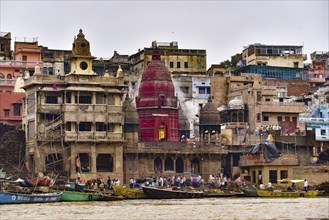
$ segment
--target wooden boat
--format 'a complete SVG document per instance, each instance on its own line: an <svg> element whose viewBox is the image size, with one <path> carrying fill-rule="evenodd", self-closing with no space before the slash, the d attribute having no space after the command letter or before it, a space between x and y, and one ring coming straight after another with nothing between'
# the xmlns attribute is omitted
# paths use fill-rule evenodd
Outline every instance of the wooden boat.
<svg viewBox="0 0 329 220"><path fill-rule="evenodd" d="M241 189L245 196L250 197L258 197L258 196L257 192L255 188L247 187L241 187Z"/></svg>
<svg viewBox="0 0 329 220"><path fill-rule="evenodd" d="M56 202L60 201L62 194L61 192L47 193L34 193L30 194L16 193L0 191L0 204L9 204L28 203L41 203Z"/></svg>
<svg viewBox="0 0 329 220"><path fill-rule="evenodd" d="M103 201L114 201L123 200L124 198L124 196L117 196L110 194L106 193L102 193L101 196L100 200Z"/></svg>
<svg viewBox="0 0 329 220"><path fill-rule="evenodd" d="M100 194L92 193L81 192L71 191L63 191L62 193L61 201L96 201L100 200L101 196Z"/></svg>
<svg viewBox="0 0 329 220"><path fill-rule="evenodd" d="M178 199L195 198L199 198L204 196L204 193L200 191L190 190L183 190L177 189L175 190L171 188L164 188L146 187L142 187L146 198L155 199Z"/></svg>
<svg viewBox="0 0 329 220"><path fill-rule="evenodd" d="M318 193L318 191L317 190L311 191L290 191L272 190L266 190L256 189L257 193L258 196L261 197L316 197Z"/></svg>
<svg viewBox="0 0 329 220"><path fill-rule="evenodd" d="M219 190L208 190L210 191L205 191L204 193L204 197L228 197L241 196L241 193L239 192L234 192L232 191L226 192Z"/></svg>
<svg viewBox="0 0 329 220"><path fill-rule="evenodd" d="M145 198L145 195L143 191L138 189L132 188L128 188L121 186L113 185L112 187L116 196L124 196L124 198L133 199L140 199Z"/></svg>

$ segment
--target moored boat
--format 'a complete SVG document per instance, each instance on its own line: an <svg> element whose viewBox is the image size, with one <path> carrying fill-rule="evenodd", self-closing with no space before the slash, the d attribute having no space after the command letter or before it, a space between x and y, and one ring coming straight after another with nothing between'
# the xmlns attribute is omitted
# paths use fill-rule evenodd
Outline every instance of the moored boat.
<svg viewBox="0 0 329 220"><path fill-rule="evenodd" d="M47 193L37 193L27 194L19 193L7 192L1 191L0 194L0 204L9 204L28 203L41 203L56 202L60 201L62 193L61 192Z"/></svg>
<svg viewBox="0 0 329 220"><path fill-rule="evenodd" d="M316 197L318 193L318 191L317 190L309 191L291 191L273 190L266 190L256 189L257 193L258 196L261 197Z"/></svg>
<svg viewBox="0 0 329 220"><path fill-rule="evenodd" d="M143 191L138 189L132 188L128 188L121 186L113 185L112 187L116 196L124 196L125 198L132 199L140 199L145 198L145 195Z"/></svg>
<svg viewBox="0 0 329 220"><path fill-rule="evenodd" d="M100 194L92 193L81 192L69 191L63 191L62 193L61 201L96 201L100 200L101 196Z"/></svg>
<svg viewBox="0 0 329 220"><path fill-rule="evenodd" d="M250 197L258 197L258 196L257 192L255 188L247 187L241 187L241 189L245 196Z"/></svg>
<svg viewBox="0 0 329 220"><path fill-rule="evenodd" d="M168 188L163 188L147 187L143 187L144 195L145 193L146 198L155 199L178 199L195 198L199 198L204 196L204 193L200 191L190 190L184 190Z"/></svg>

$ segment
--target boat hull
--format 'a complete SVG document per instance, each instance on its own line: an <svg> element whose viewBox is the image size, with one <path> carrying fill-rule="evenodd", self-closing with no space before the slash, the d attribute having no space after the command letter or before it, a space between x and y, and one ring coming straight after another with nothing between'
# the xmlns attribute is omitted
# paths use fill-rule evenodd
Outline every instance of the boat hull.
<svg viewBox="0 0 329 220"><path fill-rule="evenodd" d="M168 189L162 189L151 187L143 187L144 195L145 193L146 198L155 199L179 199L196 198L200 198L204 196L203 192L189 191L176 190Z"/></svg>
<svg viewBox="0 0 329 220"><path fill-rule="evenodd" d="M245 196L250 197L258 197L258 195L256 189L252 188L241 187L241 189Z"/></svg>
<svg viewBox="0 0 329 220"><path fill-rule="evenodd" d="M318 191L306 191L308 192L302 191L279 191L261 190L257 189L257 193L259 197L316 197L318 193Z"/></svg>
<svg viewBox="0 0 329 220"><path fill-rule="evenodd" d="M0 192L0 204L10 204L29 203L41 203L56 202L60 201L62 193L60 192L51 193L35 194L26 194L16 193L4 192Z"/></svg>
<svg viewBox="0 0 329 220"><path fill-rule="evenodd" d="M132 199L140 199L145 198L145 195L143 191L138 189L127 188L120 186L113 185L112 187L115 195L118 196L124 196L125 198Z"/></svg>
<svg viewBox="0 0 329 220"><path fill-rule="evenodd" d="M61 198L61 201L96 201L100 200L101 196L102 195L90 193L79 192L71 191L64 191Z"/></svg>

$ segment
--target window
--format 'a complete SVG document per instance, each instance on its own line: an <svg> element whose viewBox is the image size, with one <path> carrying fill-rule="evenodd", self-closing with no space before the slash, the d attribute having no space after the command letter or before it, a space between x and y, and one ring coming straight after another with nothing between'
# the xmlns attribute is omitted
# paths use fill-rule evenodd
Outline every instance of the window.
<svg viewBox="0 0 329 220"><path fill-rule="evenodd" d="M183 173L184 171L184 162L182 158L180 157L177 158L175 164L176 162L176 173Z"/></svg>
<svg viewBox="0 0 329 220"><path fill-rule="evenodd" d="M210 87L199 87L198 90L199 90L199 94L210 94Z"/></svg>
<svg viewBox="0 0 329 220"><path fill-rule="evenodd" d="M5 44L0 44L0 51L3 52L5 51Z"/></svg>
<svg viewBox="0 0 329 220"><path fill-rule="evenodd" d="M265 99L266 102L270 102L270 99Z"/></svg>
<svg viewBox="0 0 329 220"><path fill-rule="evenodd" d="M325 129L321 129L321 135L326 135L326 130Z"/></svg>
<svg viewBox="0 0 329 220"><path fill-rule="evenodd" d="M263 115L263 121L269 121L269 116Z"/></svg>
<svg viewBox="0 0 329 220"><path fill-rule="evenodd" d="M13 112L14 116L20 116L21 114L21 104L19 103L14 103L13 106L14 114Z"/></svg>
<svg viewBox="0 0 329 220"><path fill-rule="evenodd" d="M90 160L91 162L90 155L87 153L79 153L80 160L81 166L81 172L90 172L91 168L90 167Z"/></svg>
<svg viewBox="0 0 329 220"><path fill-rule="evenodd" d="M124 85L129 85L129 81L124 81Z"/></svg>
<svg viewBox="0 0 329 220"><path fill-rule="evenodd" d="M174 169L173 161L171 157L167 157L165 161L165 171L173 171Z"/></svg>
<svg viewBox="0 0 329 220"><path fill-rule="evenodd" d="M27 61L27 56L25 55L22 56L22 61Z"/></svg>
<svg viewBox="0 0 329 220"><path fill-rule="evenodd" d="M277 183L277 171L275 170L270 170L269 173L269 181L272 183Z"/></svg>
<svg viewBox="0 0 329 220"><path fill-rule="evenodd" d="M286 116L285 119L286 122L289 122L290 121L290 117Z"/></svg>
<svg viewBox="0 0 329 220"><path fill-rule="evenodd" d="M172 62L170 62L170 68L174 68L174 63Z"/></svg>
<svg viewBox="0 0 329 220"><path fill-rule="evenodd" d="M261 114L259 113L258 112L256 118L257 116L257 122L260 122L261 120Z"/></svg>
<svg viewBox="0 0 329 220"><path fill-rule="evenodd" d="M292 121L295 122L297 122L297 117L292 117Z"/></svg>
<svg viewBox="0 0 329 220"><path fill-rule="evenodd" d="M107 128L106 123L102 122L96 122L96 131L106 131L106 126Z"/></svg>
<svg viewBox="0 0 329 220"><path fill-rule="evenodd" d="M298 68L299 62L295 62L293 63L294 67L294 68Z"/></svg>
<svg viewBox="0 0 329 220"><path fill-rule="evenodd" d="M131 84L132 89L135 89L136 87L136 82L132 81Z"/></svg>
<svg viewBox="0 0 329 220"><path fill-rule="evenodd" d="M91 96L84 95L80 95L79 98L79 100L78 103L76 99L76 103L83 104L91 104ZM77 96L76 97L77 99Z"/></svg>
<svg viewBox="0 0 329 220"><path fill-rule="evenodd" d="M79 131L91 131L91 122L80 122L79 125Z"/></svg>
<svg viewBox="0 0 329 220"><path fill-rule="evenodd" d="M113 172L113 168L114 164L113 158L111 154L98 154L97 158L96 159L96 166L97 172Z"/></svg>
<svg viewBox="0 0 329 220"><path fill-rule="evenodd" d="M58 97L56 96L46 96L46 103L49 104L58 104Z"/></svg>
<svg viewBox="0 0 329 220"><path fill-rule="evenodd" d="M181 68L181 66L180 62L177 62L177 68Z"/></svg>
<svg viewBox="0 0 329 220"><path fill-rule="evenodd" d="M189 92L189 87L180 87L180 89L183 93L188 94Z"/></svg>
<svg viewBox="0 0 329 220"><path fill-rule="evenodd" d="M184 62L184 68L188 68L188 62Z"/></svg>
<svg viewBox="0 0 329 220"><path fill-rule="evenodd" d="M9 112L11 111L8 109L4 109L4 117L9 117Z"/></svg>
<svg viewBox="0 0 329 220"><path fill-rule="evenodd" d="M288 170L281 170L280 173L280 179L284 179L288 178ZM287 182L281 182L284 183L289 183Z"/></svg>
<svg viewBox="0 0 329 220"><path fill-rule="evenodd" d="M282 116L278 116L277 119L278 122L281 122L282 120Z"/></svg>
<svg viewBox="0 0 329 220"><path fill-rule="evenodd" d="M71 103L71 92L67 92L65 96L66 99L66 103Z"/></svg>

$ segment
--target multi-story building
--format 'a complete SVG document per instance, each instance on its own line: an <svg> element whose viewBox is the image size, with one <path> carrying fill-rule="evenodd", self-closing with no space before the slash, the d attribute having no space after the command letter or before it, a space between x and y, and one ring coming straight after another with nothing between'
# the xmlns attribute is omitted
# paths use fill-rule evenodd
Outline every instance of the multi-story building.
<svg viewBox="0 0 329 220"><path fill-rule="evenodd" d="M123 179L123 165L122 161L123 151L123 123L122 102L124 88L123 77L115 77L108 74L100 76L92 71L92 63L94 59L90 52L90 46L81 29L73 43L70 61L70 72L61 77L42 73L39 67L36 67L35 74L29 78L25 80L26 97L24 107L23 127L26 134L26 147L27 167L30 172L53 172L64 173L74 179L77 172L81 173L81 177L87 179L110 176L116 178Z"/></svg>
<svg viewBox="0 0 329 220"><path fill-rule="evenodd" d="M38 45L38 43L35 39L28 41L25 37L24 41L14 41L15 48L12 57L11 52L11 36L10 32L8 33L1 33L0 38L1 49L0 56L1 57L0 62L0 122L13 125L16 124L21 123L22 117L22 99L25 95L24 91L20 89L21 83L23 81L23 77L27 77L34 74L34 69L36 65L42 66L41 57L41 49Z"/></svg>

